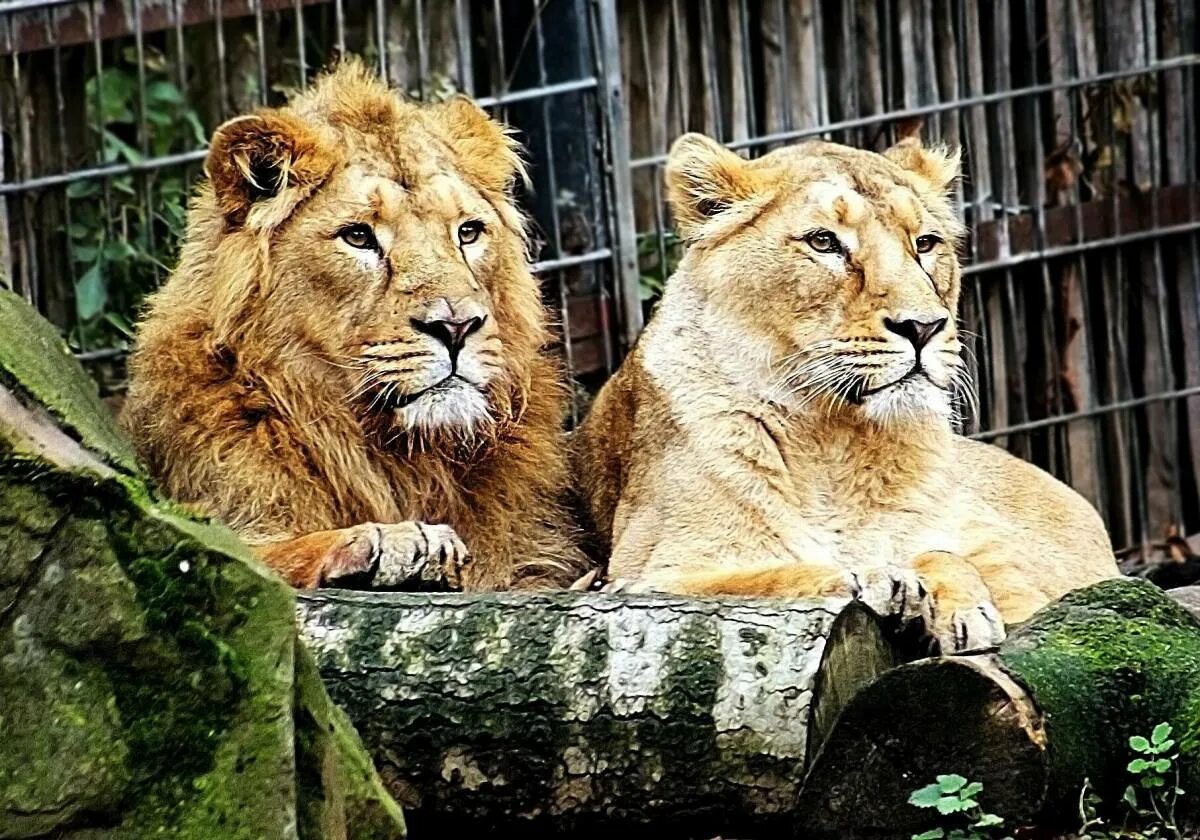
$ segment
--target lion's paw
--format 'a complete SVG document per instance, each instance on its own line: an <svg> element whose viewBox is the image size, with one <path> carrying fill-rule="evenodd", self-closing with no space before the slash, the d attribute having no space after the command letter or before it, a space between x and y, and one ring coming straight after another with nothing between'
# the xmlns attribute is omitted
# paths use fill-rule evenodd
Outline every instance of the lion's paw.
<svg viewBox="0 0 1200 840"><path fill-rule="evenodd" d="M925 615L928 608L928 592L914 571L905 568L888 566L849 572L851 594L854 599L860 601L882 617L897 616L905 623Z"/></svg>
<svg viewBox="0 0 1200 840"><path fill-rule="evenodd" d="M994 648L1006 638L1005 624L995 605L988 600L977 604L955 607L934 603L932 612L926 619L931 634L938 642L944 655L967 653Z"/></svg>
<svg viewBox="0 0 1200 840"><path fill-rule="evenodd" d="M347 540L329 557L322 575L323 582L337 584L347 578L373 574L369 585L374 588L430 588L462 589L462 571L471 558L465 545L451 526L411 521L392 524L367 524L347 529Z"/></svg>

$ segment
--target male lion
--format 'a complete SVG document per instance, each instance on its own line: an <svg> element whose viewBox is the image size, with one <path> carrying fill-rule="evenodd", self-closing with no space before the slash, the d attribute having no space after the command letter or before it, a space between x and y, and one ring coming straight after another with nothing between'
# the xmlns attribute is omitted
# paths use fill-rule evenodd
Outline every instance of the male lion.
<svg viewBox="0 0 1200 840"><path fill-rule="evenodd" d="M956 326L960 271L955 251L960 228L945 192L958 173L958 157L908 141L882 155L824 142L800 143L749 162L699 134L676 141L665 175L678 230L689 247L651 322L618 373L603 389L575 441L576 472L594 527L611 552L608 575L637 587L684 593L795 596L849 594L910 617L921 613L945 652L978 649L1003 639L1004 627L1075 587L1118 575L1109 540L1097 513L1077 494L1047 474L999 450L952 434L952 389L966 380Z"/></svg>
<svg viewBox="0 0 1200 840"><path fill-rule="evenodd" d="M562 423L565 393L558 366L544 348L550 339L537 285L529 269L523 221L508 192L523 171L516 147L504 129L465 97L429 107L404 102L358 64L348 62L282 107L231 120L216 130L204 168L209 179L192 202L180 265L148 305L134 353L124 423L169 495L226 519L286 580L305 588L369 573L381 587L416 582L480 590L571 581L583 570L560 496L567 478Z"/></svg>

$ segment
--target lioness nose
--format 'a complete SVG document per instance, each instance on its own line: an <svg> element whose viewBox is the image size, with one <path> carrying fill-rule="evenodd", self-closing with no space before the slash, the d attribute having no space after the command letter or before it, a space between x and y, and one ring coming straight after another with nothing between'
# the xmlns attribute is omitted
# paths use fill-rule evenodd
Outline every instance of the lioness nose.
<svg viewBox="0 0 1200 840"><path fill-rule="evenodd" d="M925 321L911 318L899 320L884 317L884 325L888 330L908 339L918 352L939 332L944 328L947 322L946 317L930 321Z"/></svg>
<svg viewBox="0 0 1200 840"><path fill-rule="evenodd" d="M413 318L411 322L414 328L419 331L435 338L444 344L450 352L451 356L456 356L463 346L468 336L477 331L483 326L486 316L481 317L451 318L424 320Z"/></svg>

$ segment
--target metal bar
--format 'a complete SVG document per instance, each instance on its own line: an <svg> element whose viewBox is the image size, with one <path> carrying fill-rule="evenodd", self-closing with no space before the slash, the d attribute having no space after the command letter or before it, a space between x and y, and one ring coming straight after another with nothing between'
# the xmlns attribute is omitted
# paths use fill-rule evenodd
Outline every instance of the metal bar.
<svg viewBox="0 0 1200 840"><path fill-rule="evenodd" d="M1089 409L1008 426L971 435L972 439L985 441L1035 430L1124 411L1153 403L1187 398L1200 395L1200 384L1189 387L1123 400Z"/></svg>
<svg viewBox="0 0 1200 840"><path fill-rule="evenodd" d="M724 144L733 150L784 142L874 125L883 121L899 121L982 105L992 104L1021 97L1088 86L1132 77L1155 74L1200 64L1200 53L1154 62L1141 67L1099 73L1092 76L988 93L911 108L891 110L872 115L789 131L784 131ZM630 166L637 168L665 163L666 154L632 159Z"/></svg>
<svg viewBox="0 0 1200 840"><path fill-rule="evenodd" d="M632 346L643 326L637 258L637 245L630 154L629 130L621 76L616 0L594 0L598 32L593 29L593 37L598 38L603 66L605 86L599 97L600 105L605 119L611 165L614 226L612 237L616 253L615 266L624 351Z"/></svg>
<svg viewBox="0 0 1200 840"><path fill-rule="evenodd" d="M146 159L137 163L126 163L87 168L17 181L0 183L0 195L30 191L65 185L75 180L112 177L132 173L149 172L167 167L203 161L208 149L199 149L190 151ZM497 96L481 97L477 101L481 107L491 108L513 103L595 89L599 85L595 76L548 85L544 88L533 88Z"/></svg>

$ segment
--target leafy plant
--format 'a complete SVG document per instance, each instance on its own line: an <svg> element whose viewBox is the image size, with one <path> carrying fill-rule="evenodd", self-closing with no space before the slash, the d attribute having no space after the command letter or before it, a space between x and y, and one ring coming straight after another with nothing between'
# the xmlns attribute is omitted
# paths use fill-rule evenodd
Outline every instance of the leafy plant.
<svg viewBox="0 0 1200 840"><path fill-rule="evenodd" d="M1000 816L984 811L977 798L984 788L982 783L969 781L960 774L937 775L935 782L914 791L908 800L910 804L920 808L935 809L947 825L934 828L913 836L912 840L989 840L1002 828L1004 821Z"/></svg>
<svg viewBox="0 0 1200 840"><path fill-rule="evenodd" d="M175 259L185 223L187 187L182 170L162 169L137 177L127 173L107 180L87 179L73 182L66 191L70 204L70 222L66 230L75 276L76 324L69 335L72 343L79 349L120 346L128 339L132 318L143 296L153 289ZM197 115L172 79L171 67L163 55L149 48L144 51L145 98L139 113L140 89L136 52L132 47L123 51L118 62L104 68L86 82L87 123L99 139L102 164L140 164L146 159L203 147L206 133ZM140 143L140 123L145 119L145 144Z"/></svg>
<svg viewBox="0 0 1200 840"><path fill-rule="evenodd" d="M638 253L640 270L639 277L639 285L640 299L644 302L656 301L662 295L667 280L677 267L681 257L681 245L676 235L672 232L664 232L662 236L661 250L658 236L654 233L639 234Z"/></svg>
<svg viewBox="0 0 1200 840"><path fill-rule="evenodd" d="M1175 815L1178 798L1185 791L1179 786L1180 772L1178 764L1179 752L1170 723L1157 724L1149 738L1135 735L1128 740L1134 756L1127 765L1127 771L1132 777L1132 783L1127 786L1122 797L1123 812L1118 815L1119 819L1107 819L1102 815L1104 802L1086 779L1080 795L1081 840L1152 840L1182 837Z"/></svg>

